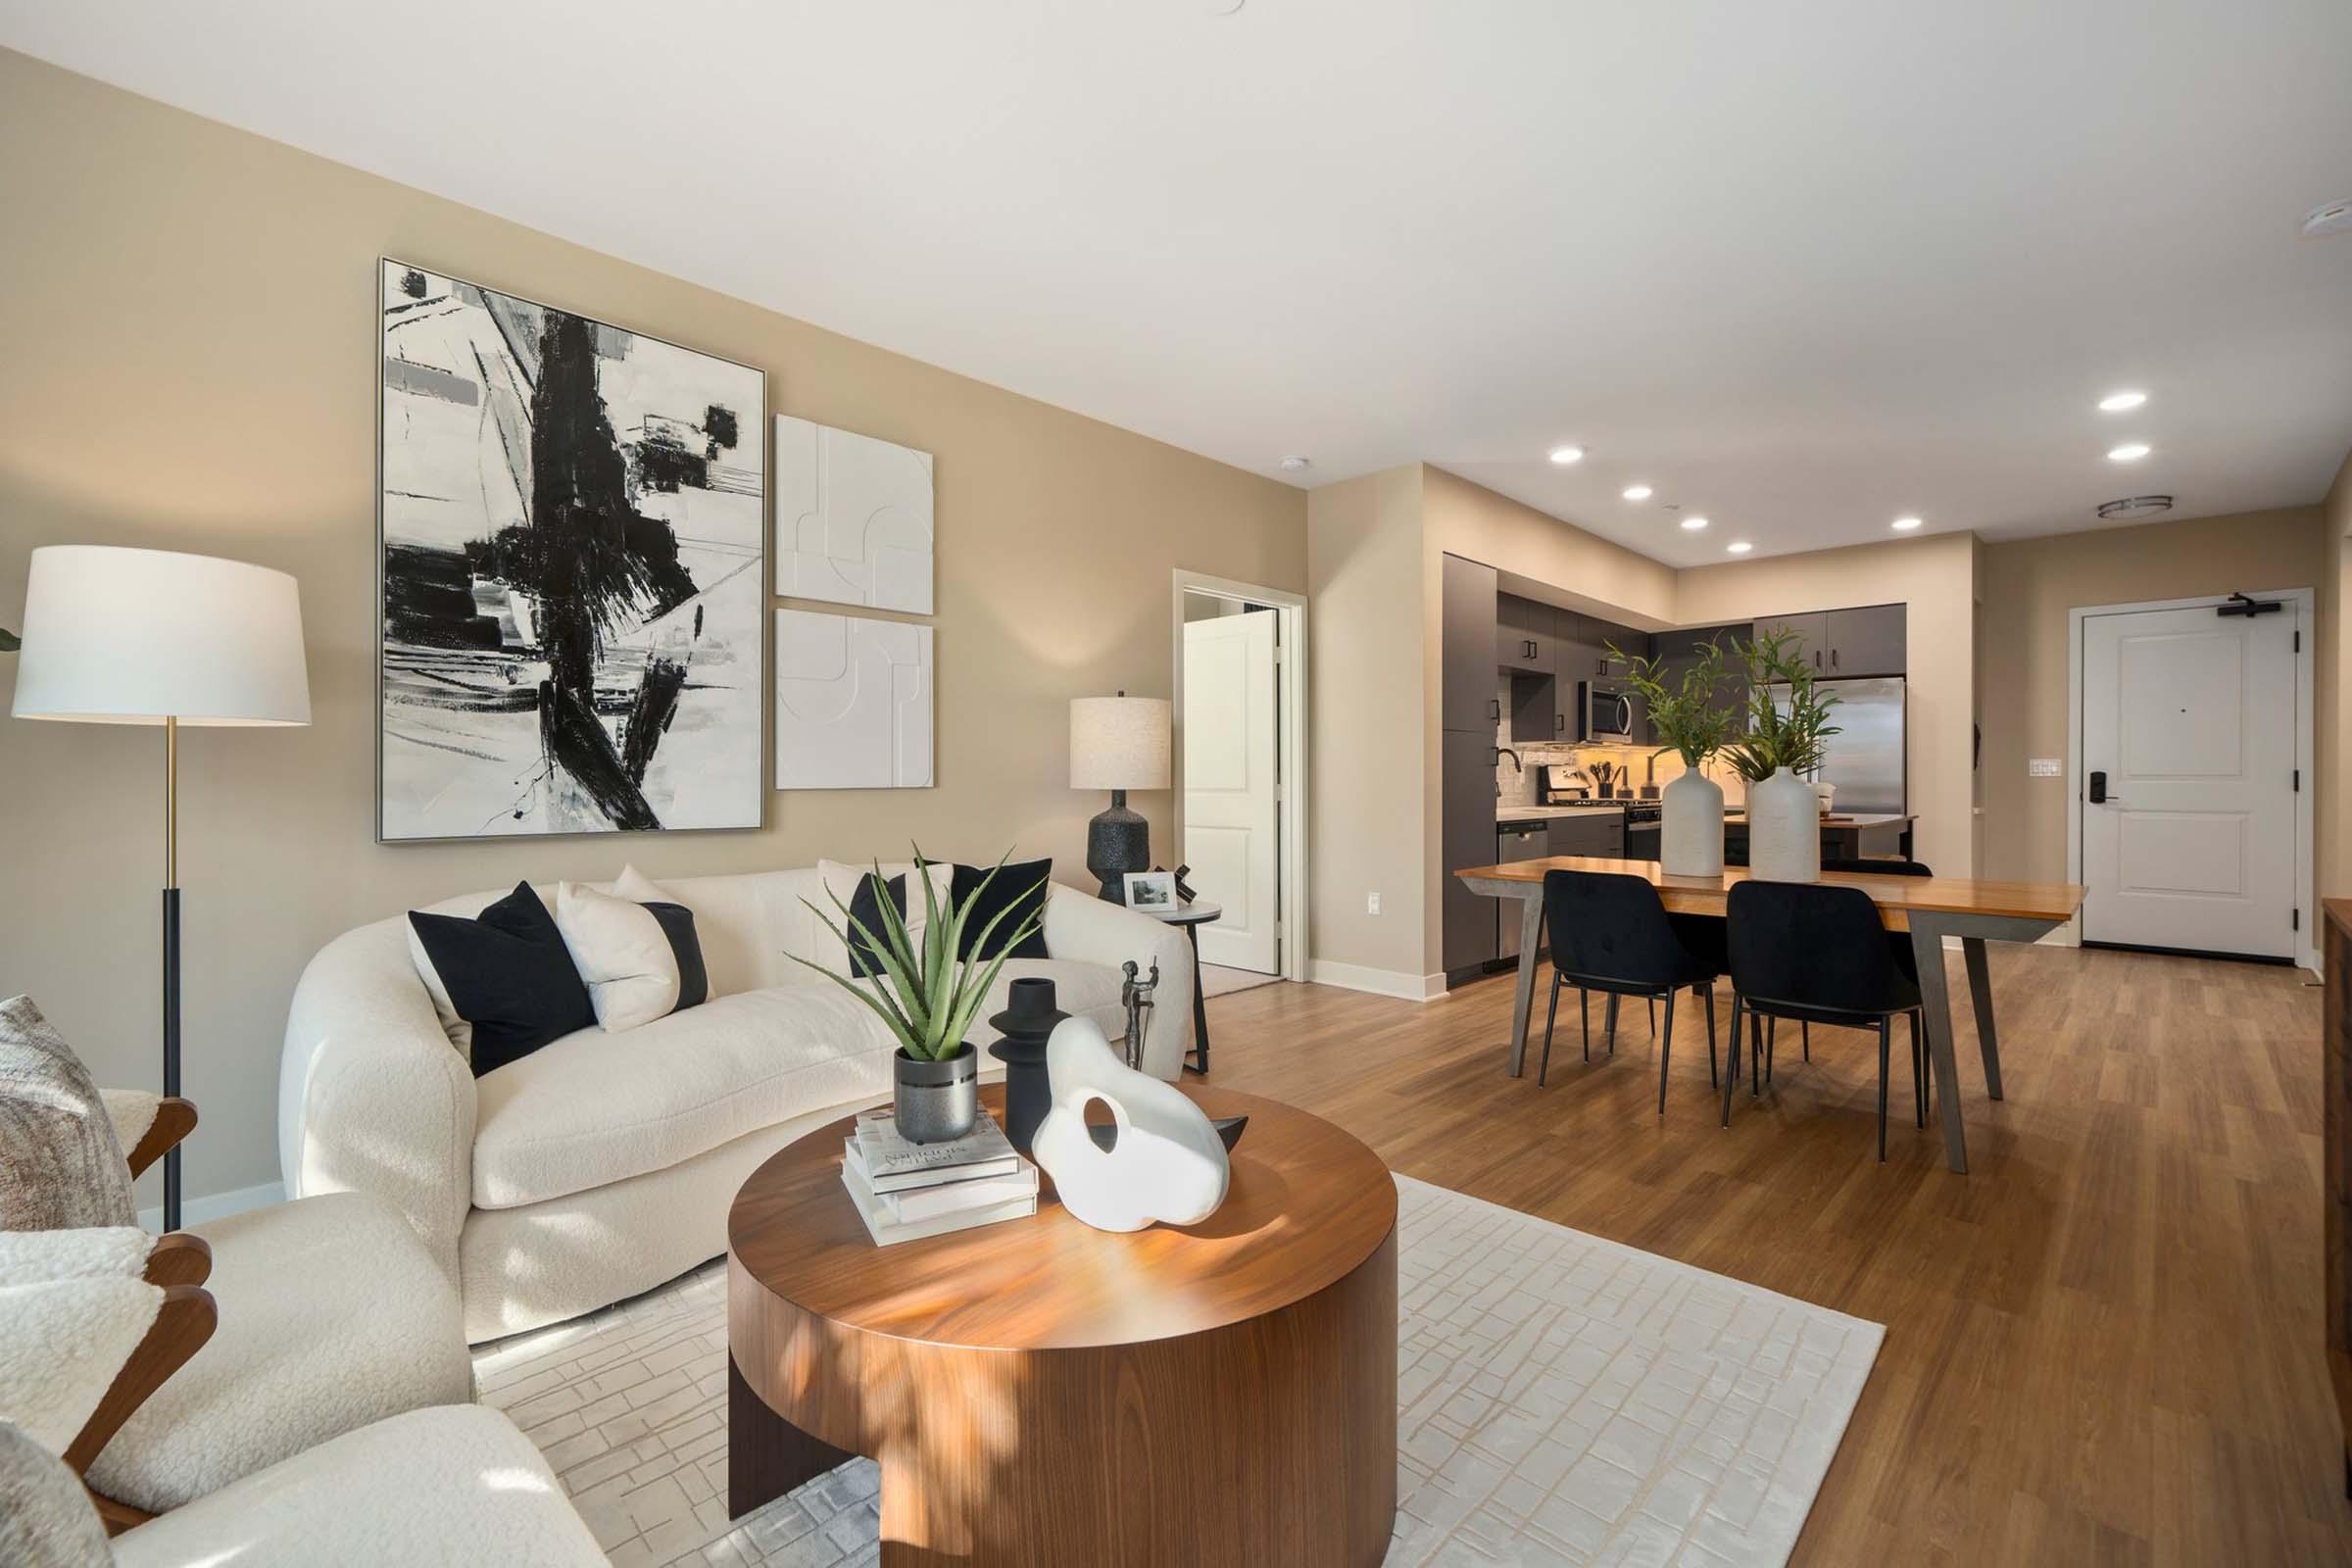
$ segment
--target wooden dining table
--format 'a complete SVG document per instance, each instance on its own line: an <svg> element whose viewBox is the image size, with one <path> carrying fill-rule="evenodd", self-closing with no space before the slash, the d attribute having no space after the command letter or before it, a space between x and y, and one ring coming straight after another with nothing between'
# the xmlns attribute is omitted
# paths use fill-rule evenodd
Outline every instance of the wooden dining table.
<svg viewBox="0 0 2352 1568"><path fill-rule="evenodd" d="M1957 1091L1956 1054L1942 943L1947 936L1961 939L1988 1098L2003 1098L1998 1044L1984 945L1987 940L2031 942L2071 920L2083 904L2084 888L2072 884L1824 872L1821 883L1859 888L1874 901L1885 929L1909 935L1917 966L1948 1166L1954 1173L1967 1171L1965 1140ZM1665 875L1657 861L1577 857L1557 857L1460 869L1452 873L1475 893L1522 903L1519 955L1508 1059L1510 1076L1522 1076L1544 925L1543 882L1546 872L1556 869L1640 876L1652 883L1668 912L1724 916L1730 888L1750 875L1745 868L1729 868L1714 877Z"/></svg>

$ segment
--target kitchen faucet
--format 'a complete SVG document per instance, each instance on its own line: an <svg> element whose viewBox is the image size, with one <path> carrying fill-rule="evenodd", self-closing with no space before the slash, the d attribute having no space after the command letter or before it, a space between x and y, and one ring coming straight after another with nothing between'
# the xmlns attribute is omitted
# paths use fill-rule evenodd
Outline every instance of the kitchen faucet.
<svg viewBox="0 0 2352 1568"><path fill-rule="evenodd" d="M1517 753L1511 749L1497 747L1494 754L1496 761L1507 758L1511 762L1515 770L1524 773L1524 767L1521 760Z"/></svg>

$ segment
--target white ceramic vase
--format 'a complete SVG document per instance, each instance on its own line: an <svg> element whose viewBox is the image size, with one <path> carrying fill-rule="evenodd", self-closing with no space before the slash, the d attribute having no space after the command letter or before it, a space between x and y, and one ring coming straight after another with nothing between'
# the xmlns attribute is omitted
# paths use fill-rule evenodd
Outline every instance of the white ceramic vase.
<svg viewBox="0 0 2352 1568"><path fill-rule="evenodd" d="M1666 875L1714 876L1722 872L1725 797L1721 786L1692 767L1664 786L1661 798L1661 868Z"/></svg>
<svg viewBox="0 0 2352 1568"><path fill-rule="evenodd" d="M1111 1050L1101 1027L1080 1015L1062 1020L1048 1039L1045 1058L1054 1102L1036 1132L1031 1152L1037 1164L1053 1178L1059 1200L1074 1217L1098 1229L1116 1232L1138 1231L1155 1222L1184 1226L1205 1220L1223 1201L1229 1179L1228 1154L1211 1121L1174 1085L1127 1067ZM1084 1112L1097 1100L1108 1105L1118 1131L1112 1149L1101 1149L1086 1128Z"/></svg>
<svg viewBox="0 0 2352 1568"><path fill-rule="evenodd" d="M1750 784L1746 794L1751 876L1762 880L1808 883L1818 881L1820 873L1820 808L1813 786L1784 766L1768 778Z"/></svg>

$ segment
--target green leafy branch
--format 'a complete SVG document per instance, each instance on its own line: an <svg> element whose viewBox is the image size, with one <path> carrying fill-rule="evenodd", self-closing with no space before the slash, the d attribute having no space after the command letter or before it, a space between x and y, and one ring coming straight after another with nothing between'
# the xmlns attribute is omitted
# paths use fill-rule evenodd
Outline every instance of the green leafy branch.
<svg viewBox="0 0 2352 1568"><path fill-rule="evenodd" d="M1624 653L1611 642L1608 653L1628 666L1627 682L1643 700L1653 736L1662 743L1656 756L1668 751L1679 753L1687 766L1695 769L1724 747L1735 726L1736 712L1717 704L1717 688L1725 662L1721 648L1711 639L1697 664L1685 668L1678 688L1665 685L1666 663L1660 659Z"/></svg>
<svg viewBox="0 0 2352 1568"><path fill-rule="evenodd" d="M868 877L880 914L881 931L870 930L829 887L826 895L840 914L840 923L807 898L803 902L854 955L860 944L882 971L871 989L809 959L788 954L794 960L835 981L882 1019L911 1058L940 1061L957 1053L1006 959L1042 924L1042 906L1018 922L988 960L993 936L1006 918L1045 884L1045 877L986 921L972 945L974 957L958 960L962 935L972 911L1004 866L1009 849L959 906L952 897L943 912L927 860L917 845L909 877L923 883L925 926L918 949L876 862Z"/></svg>
<svg viewBox="0 0 2352 1568"><path fill-rule="evenodd" d="M1725 752L1736 769L1748 782L1762 781L1784 766L1801 775L1817 769L1826 754L1828 738L1842 731L1828 720L1840 700L1834 694L1820 691L1809 663L1790 648L1794 634L1778 629L1736 649L1748 673L1747 735ZM1775 702L1773 688L1777 685L1788 688L1787 712Z"/></svg>

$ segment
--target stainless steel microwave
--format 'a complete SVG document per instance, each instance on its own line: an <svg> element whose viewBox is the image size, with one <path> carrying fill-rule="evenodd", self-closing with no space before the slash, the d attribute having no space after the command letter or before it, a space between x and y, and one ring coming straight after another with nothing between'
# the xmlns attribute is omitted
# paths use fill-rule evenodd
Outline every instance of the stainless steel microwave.
<svg viewBox="0 0 2352 1568"><path fill-rule="evenodd" d="M1632 738L1634 718L1633 699L1623 691L1592 681L1579 682L1579 706L1580 723L1578 739L1592 742L1629 742Z"/></svg>

